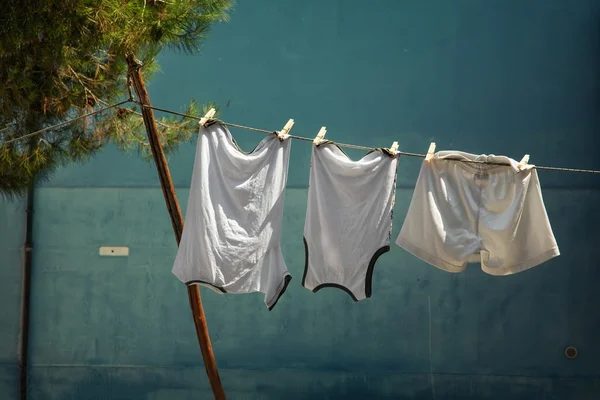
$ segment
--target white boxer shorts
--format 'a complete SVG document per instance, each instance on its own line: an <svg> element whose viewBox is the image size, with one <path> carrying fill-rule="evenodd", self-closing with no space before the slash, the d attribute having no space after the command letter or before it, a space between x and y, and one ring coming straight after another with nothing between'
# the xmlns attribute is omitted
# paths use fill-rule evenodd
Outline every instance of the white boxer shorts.
<svg viewBox="0 0 600 400"><path fill-rule="evenodd" d="M509 275L529 269L559 255L559 250L546 211L536 170L530 165L520 168L517 161L504 156L486 155L476 155L455 151L442 151L435 154L432 160L423 162L406 218L396 241L397 245L432 265L449 272L462 272L468 262L480 261L482 270L490 275ZM495 165L457 161L461 160L484 161L503 165Z"/></svg>

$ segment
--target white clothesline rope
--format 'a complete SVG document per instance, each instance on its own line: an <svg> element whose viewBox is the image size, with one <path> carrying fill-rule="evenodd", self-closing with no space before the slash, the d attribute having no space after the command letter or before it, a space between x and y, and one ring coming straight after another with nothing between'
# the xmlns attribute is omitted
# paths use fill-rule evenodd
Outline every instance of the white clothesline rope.
<svg viewBox="0 0 600 400"><path fill-rule="evenodd" d="M122 101L82 115L39 130L34 132L10 139L1 143L0 146L19 141L34 136L39 135L51 130L67 125L72 122L100 113L125 104L133 102L143 107L162 112L183 117L197 120L201 120L202 118L195 116L166 109L143 104L130 98L130 99ZM544 170L581 173L596 174L600 175L600 170L595 170L571 168L533 165L535 169ZM272 134L274 131L251 127L218 120L222 124L233 127L266 134ZM377 150L375 148L352 144L330 141L338 146L343 147L367 151ZM413 157L426 158L425 154L415 153L397 150L396 154ZM290 137L299 140L313 142L314 138L312 138L289 134ZM457 161L482 164L499 164L488 161L466 160L457 160ZM6 127L0 130L0 133L10 128Z"/></svg>
<svg viewBox="0 0 600 400"><path fill-rule="evenodd" d="M126 100L121 102L105 107L89 113L84 114L79 116L59 123L39 130L34 132L30 133L14 138L8 140L0 143L0 145L3 145L18 141L34 136L41 134L54 129L60 127L67 125L72 122L100 113L119 106L129 102L132 100ZM10 129L10 127L7 127L0 130L0 132Z"/></svg>
<svg viewBox="0 0 600 400"><path fill-rule="evenodd" d="M533 167L537 169L568 172L573 172L595 174L600 174L600 170L594 170L570 168L558 167L542 166L534 165ZM157 107L145 105L138 102L135 102L140 106L167 113L197 120L201 120L202 118L195 116ZM255 128L223 121L213 118L224 125L266 134L271 134L275 131L264 130L266 129ZM329 140L333 143L341 147L344 147L368 151L376 150L375 148L364 146L339 142ZM407 152L398 150L395 154L414 157L425 158L427 155L417 153ZM505 165L503 164L486 161L469 160L460 159L455 161L482 164ZM300 140L313 142L314 138L305 137L296 135L289 134L289 137Z"/></svg>

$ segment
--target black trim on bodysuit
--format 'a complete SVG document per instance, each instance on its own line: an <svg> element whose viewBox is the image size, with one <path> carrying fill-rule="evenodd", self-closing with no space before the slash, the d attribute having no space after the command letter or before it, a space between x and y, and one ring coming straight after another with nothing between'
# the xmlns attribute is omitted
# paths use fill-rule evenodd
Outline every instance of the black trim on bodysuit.
<svg viewBox="0 0 600 400"><path fill-rule="evenodd" d="M292 276L290 275L286 275L284 278L284 285L282 289L279 294L275 300L275 302L269 307L268 308L269 311L271 311L277 303L278 301L285 292L289 284L292 279Z"/></svg>
<svg viewBox="0 0 600 400"><path fill-rule="evenodd" d="M188 281L184 284L188 285L197 284L208 286L213 288L224 294L227 293L226 290L221 287L216 286L206 281L198 280L191 280L193 281Z"/></svg>
<svg viewBox="0 0 600 400"><path fill-rule="evenodd" d="M286 290L292 278L290 275L285 275L284 280L283 287L276 298L274 302L268 309L270 311L272 310ZM213 288L226 295L226 290L221 287L216 286L208 282L200 280L194 280L184 283L187 285L198 284L208 286Z"/></svg>
<svg viewBox="0 0 600 400"><path fill-rule="evenodd" d="M355 296L349 289L342 285L333 283L326 283L319 285L312 290L313 293L315 293L321 289L324 288L336 288L342 290L348 294L355 302L359 301Z"/></svg>
<svg viewBox="0 0 600 400"><path fill-rule="evenodd" d="M378 258L383 254L390 250L390 246L386 245L378 249L372 257L369 264L367 271L365 286L365 294L366 298L370 298L372 293L372 278L375 264Z"/></svg>
<svg viewBox="0 0 600 400"><path fill-rule="evenodd" d="M338 148L348 159L348 160L353 161L339 144L335 142L326 139L314 146L318 147L327 144L332 145ZM394 157L399 156L396 154L392 154L390 150L391 149L378 147L379 148L374 148L368 151L364 154L362 158L363 158L372 153L376 151L378 151L389 156L393 158Z"/></svg>
<svg viewBox="0 0 600 400"><path fill-rule="evenodd" d="M303 241L305 249L305 266L303 275L302 282L301 281L302 286L305 286L305 282L307 274L308 268L308 246L305 237L303 237Z"/></svg>
<svg viewBox="0 0 600 400"><path fill-rule="evenodd" d="M366 272L365 287L365 297L370 299L372 292L372 277L374 270L375 263L380 256L390 250L390 246L386 245L378 249L371 258ZM359 301L351 291L346 287L342 285L334 283L323 283L311 290L314 294L321 289L327 287L336 288L344 291L355 301ZM305 267L302 282L302 286L305 287L305 282L308 271L308 266L309 252L307 243L305 238L303 236L303 240L305 248Z"/></svg>

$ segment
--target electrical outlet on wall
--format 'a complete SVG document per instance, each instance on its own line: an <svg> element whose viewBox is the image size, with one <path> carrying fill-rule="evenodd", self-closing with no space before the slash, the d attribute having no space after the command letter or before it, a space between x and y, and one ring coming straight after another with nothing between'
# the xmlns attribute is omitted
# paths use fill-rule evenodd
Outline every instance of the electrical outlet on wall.
<svg viewBox="0 0 600 400"><path fill-rule="evenodd" d="M99 250L99 255L102 256L128 256L129 254L129 248L126 246L101 246Z"/></svg>

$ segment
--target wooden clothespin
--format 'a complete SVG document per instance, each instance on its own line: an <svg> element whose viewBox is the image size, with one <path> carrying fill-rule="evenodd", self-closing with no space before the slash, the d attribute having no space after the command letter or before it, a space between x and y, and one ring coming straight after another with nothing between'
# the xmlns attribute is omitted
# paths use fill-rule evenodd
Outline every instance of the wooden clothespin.
<svg viewBox="0 0 600 400"><path fill-rule="evenodd" d="M313 144L318 146L324 139L324 137L326 133L326 128L324 125L319 131L317 135L313 141Z"/></svg>
<svg viewBox="0 0 600 400"><path fill-rule="evenodd" d="M204 117L200 119L199 123L201 126L205 126L206 122L213 118L216 113L216 110L213 108L211 108L205 115Z"/></svg>
<svg viewBox="0 0 600 400"><path fill-rule="evenodd" d="M294 124L294 120L290 118L283 128L278 134L279 139L282 140L286 139L289 135L289 132Z"/></svg>
<svg viewBox="0 0 600 400"><path fill-rule="evenodd" d="M435 151L436 146L435 142L432 142L429 147L428 151L425 158L425 161L429 161L433 158Z"/></svg>
<svg viewBox="0 0 600 400"><path fill-rule="evenodd" d="M521 161L518 164L518 168L521 169L525 167L529 162L530 156L529 154L525 154Z"/></svg>
<svg viewBox="0 0 600 400"><path fill-rule="evenodd" d="M394 141L392 145L389 150L392 155L396 155L398 150L399 145L397 141Z"/></svg>

